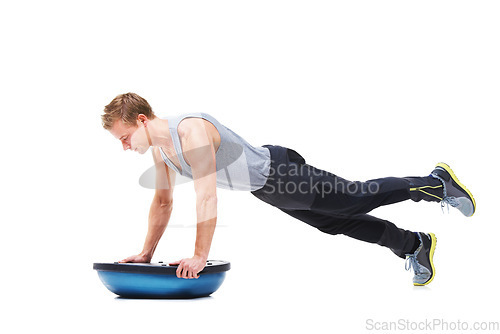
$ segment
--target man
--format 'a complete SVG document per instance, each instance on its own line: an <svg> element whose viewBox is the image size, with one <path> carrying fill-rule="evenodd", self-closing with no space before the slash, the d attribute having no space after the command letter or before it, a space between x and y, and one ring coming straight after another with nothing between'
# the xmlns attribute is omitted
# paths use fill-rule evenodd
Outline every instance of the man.
<svg viewBox="0 0 500 334"><path fill-rule="evenodd" d="M417 202L421 200L436 202L456 208L468 217L475 213L475 202L472 195L458 180L449 166L440 162L429 176L397 178L391 177L361 182L352 182L307 164L302 156L293 150L279 146L269 145L254 147L208 114L188 114L173 118L160 119L156 117L147 101L136 94L128 93L117 96L107 105L102 116L103 127L121 141L124 150L130 149L143 155L151 146L156 169L156 190L150 210L148 229L143 249L140 254L128 257L120 262L150 262L156 247L168 223L173 205L173 189L176 173L193 179L196 195L197 229L194 256L170 264L178 265L177 276L184 278L197 278L207 260L217 219L217 206L216 187L237 190L250 191L253 195L286 213L326 233L346 235L356 239L388 247L398 256L407 260L414 272L413 285L426 285L433 280L435 273L433 258L437 240L433 233L414 232L398 228L393 223L368 215L370 211L378 207L410 199Z"/></svg>

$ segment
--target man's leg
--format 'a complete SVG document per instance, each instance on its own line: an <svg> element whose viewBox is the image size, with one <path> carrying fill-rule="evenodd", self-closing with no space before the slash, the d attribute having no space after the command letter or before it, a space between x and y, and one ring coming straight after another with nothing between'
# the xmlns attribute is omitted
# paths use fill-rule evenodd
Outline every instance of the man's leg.
<svg viewBox="0 0 500 334"><path fill-rule="evenodd" d="M433 257L436 246L436 238L433 233L413 232L401 229L397 227L392 223L366 214L362 214L348 217L323 215L307 210L295 210L279 209L291 216L319 229L323 232L330 234L343 234L362 241L378 244L389 248L398 256L402 258L407 258L407 262L414 271L413 284L417 286L429 284L433 279L435 275L435 270L433 262Z"/></svg>
<svg viewBox="0 0 500 334"><path fill-rule="evenodd" d="M346 180L334 174L309 165L301 155L293 150L277 146L265 146L270 149L272 162L270 176L266 185L253 194L277 207L294 210L309 209L324 214L354 215L367 213L378 207L396 203L410 199L417 201L422 200L440 202L443 198L443 182L433 176L419 177L407 177L403 178L389 177L376 179L363 182Z"/></svg>
<svg viewBox="0 0 500 334"><path fill-rule="evenodd" d="M413 232L400 229L392 223L366 214L374 208L410 199L417 201L422 199L437 200L437 198L410 189L428 187L442 187L442 182L432 177L396 178L392 177L362 182L352 182L341 178L333 174L316 168L305 163L305 159L299 154L293 150L277 146L265 146L270 148L271 156L271 172L267 183L263 188L252 192L254 196L307 223L329 234L344 234L357 239L382 245L392 249L400 257L404 257L405 252L413 249L418 238Z"/></svg>
<svg viewBox="0 0 500 334"><path fill-rule="evenodd" d="M351 182L306 164L304 159L295 151L277 146L268 146L271 152L271 172L268 181L264 187L251 193L255 196L294 217L316 227L326 233L347 235L354 238L388 247L399 257L409 256L413 268L415 268L414 285L424 285L430 282L434 275L432 261L436 240L434 234L416 233L400 229L391 223L365 214L377 207L410 199L417 201L422 200L439 201L438 197L427 194L433 191L441 191L442 182L431 177L415 178L386 178L362 182Z"/></svg>
<svg viewBox="0 0 500 334"><path fill-rule="evenodd" d="M376 243L382 246L390 248L396 255L402 258L406 258L405 254L413 254L420 244L420 241L417 234L411 231L401 229L392 223L366 214L362 214L351 216L325 215L308 210L295 210L279 209L283 212L312 226L325 233L334 235L341 234L351 237L355 239L371 243Z"/></svg>
<svg viewBox="0 0 500 334"><path fill-rule="evenodd" d="M327 172L306 164L300 166L302 179L309 178L312 183L311 187L315 192L315 199L311 206L311 210L324 214L358 215L367 213L378 207L396 203L410 199L417 202L421 200L439 202L443 199L443 186L441 181L431 176L421 177L406 177L402 178L394 177L389 177L370 180L365 182L355 181L349 181L331 173Z"/></svg>

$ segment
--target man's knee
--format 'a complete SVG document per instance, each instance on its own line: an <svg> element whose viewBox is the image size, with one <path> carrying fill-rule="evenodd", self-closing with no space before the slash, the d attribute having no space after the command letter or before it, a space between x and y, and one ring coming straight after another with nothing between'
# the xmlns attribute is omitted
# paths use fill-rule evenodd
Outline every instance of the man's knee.
<svg viewBox="0 0 500 334"><path fill-rule="evenodd" d="M339 226L335 224L329 224L331 225L321 226L316 226L317 229L322 232L327 234L334 235L342 234L340 226Z"/></svg>

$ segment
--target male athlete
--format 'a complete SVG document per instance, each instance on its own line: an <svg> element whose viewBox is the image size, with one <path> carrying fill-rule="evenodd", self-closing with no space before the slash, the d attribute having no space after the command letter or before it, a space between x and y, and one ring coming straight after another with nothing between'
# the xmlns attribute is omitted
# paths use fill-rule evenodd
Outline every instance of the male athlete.
<svg viewBox="0 0 500 334"><path fill-rule="evenodd" d="M326 233L333 234L343 234L353 238L387 247L399 257L406 258L414 272L413 285L426 285L433 280L435 273L433 258L437 240L433 233L414 232L398 228L393 223L368 215L370 211L378 207L410 199L416 202L421 200L439 202L443 205L450 205L469 217L475 213L475 202L472 195L458 180L449 166L443 163L438 164L429 176L397 178L391 177L359 182L352 182L307 164L302 156L293 150L279 146L269 145L254 147L208 114L196 113L167 118L156 117L147 101L133 92L117 96L105 108L102 117L102 126L121 142L124 150L130 149L143 155L151 146L156 169L156 188L149 215L148 230L142 252L119 262L150 262L156 247L168 223L173 205L173 191L176 173L193 179L196 197L197 229L194 256L170 264L178 266L176 276L189 279L197 278L207 260L217 220L217 207L216 186L233 190L250 191L253 195L286 213Z"/></svg>

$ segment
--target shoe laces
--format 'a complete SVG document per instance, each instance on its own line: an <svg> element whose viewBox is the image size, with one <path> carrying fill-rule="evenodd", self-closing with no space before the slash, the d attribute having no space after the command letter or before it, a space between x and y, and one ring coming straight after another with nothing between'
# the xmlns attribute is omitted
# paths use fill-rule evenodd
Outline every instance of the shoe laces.
<svg viewBox="0 0 500 334"><path fill-rule="evenodd" d="M444 180L440 177L434 174L431 174L432 177L436 178L442 182L443 186L443 198L441 202L440 203L442 212L444 213L444 209L445 205L447 208L448 214L449 212L449 206L456 207L460 205L459 201L454 197L448 196L447 193L447 188Z"/></svg>
<svg viewBox="0 0 500 334"><path fill-rule="evenodd" d="M417 259L416 258L416 254L407 255L407 256L405 264L405 268L407 271L413 268L413 270L416 275L420 274L420 270L419 268L420 266Z"/></svg>
<svg viewBox="0 0 500 334"><path fill-rule="evenodd" d="M455 197L451 197L445 196L441 202L440 201L442 213L443 212L444 214L444 209L443 209L446 205L448 213L449 213L449 206L456 207L460 205L460 203Z"/></svg>

